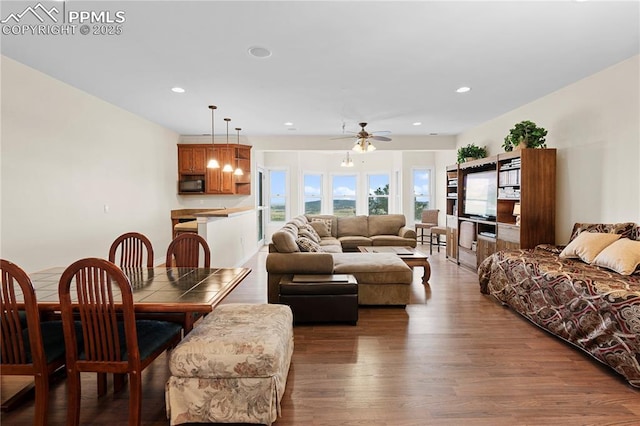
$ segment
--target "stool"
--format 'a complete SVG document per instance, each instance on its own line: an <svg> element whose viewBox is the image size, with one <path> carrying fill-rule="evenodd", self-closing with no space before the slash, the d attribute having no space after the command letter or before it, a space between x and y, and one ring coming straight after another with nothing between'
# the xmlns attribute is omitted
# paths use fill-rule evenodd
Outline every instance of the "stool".
<svg viewBox="0 0 640 426"><path fill-rule="evenodd" d="M428 230L437 225L434 223L416 223L415 226L415 231L417 236L419 235L421 245L422 244L424 244L424 240L425 230ZM420 230L419 234L418 230Z"/></svg>
<svg viewBox="0 0 640 426"><path fill-rule="evenodd" d="M178 223L174 226L174 238L179 235L183 233L196 233L198 232L198 228L197 221L195 220L191 220L193 221L190 221Z"/></svg>
<svg viewBox="0 0 640 426"><path fill-rule="evenodd" d="M293 313L294 323L317 322L346 322L356 326L358 318L358 286L355 277L351 275L295 275L291 278L284 276L279 283L279 302L290 306Z"/></svg>
<svg viewBox="0 0 640 426"><path fill-rule="evenodd" d="M446 235L446 228L437 226L435 226L430 228L430 239L429 243L430 247L430 254L432 254L432 248L433 244L434 236L436 237L436 243L438 248L438 252L440 252L440 235Z"/></svg>
<svg viewBox="0 0 640 426"><path fill-rule="evenodd" d="M281 415L281 406L293 351L292 311L288 306L274 304L224 304L218 306L208 315L170 352L169 359L170 376L165 388L166 409L171 425L186 423L253 423L269 425Z"/></svg>

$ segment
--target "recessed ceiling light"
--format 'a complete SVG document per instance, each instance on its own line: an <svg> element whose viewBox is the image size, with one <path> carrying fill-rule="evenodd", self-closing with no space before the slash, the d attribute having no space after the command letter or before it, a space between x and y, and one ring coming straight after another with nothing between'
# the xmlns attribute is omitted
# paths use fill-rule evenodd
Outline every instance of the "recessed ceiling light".
<svg viewBox="0 0 640 426"><path fill-rule="evenodd" d="M293 123L291 122L285 122L284 125L287 126L293 126Z"/></svg>
<svg viewBox="0 0 640 426"><path fill-rule="evenodd" d="M420 122L415 122L414 121L413 126L419 126L423 124Z"/></svg>
<svg viewBox="0 0 640 426"><path fill-rule="evenodd" d="M248 53L252 56L259 58L265 58L270 57L272 53L269 49L263 47L257 46L253 46L248 49Z"/></svg>
<svg viewBox="0 0 640 426"><path fill-rule="evenodd" d="M465 93L470 91L472 89L469 87L464 86L459 88L455 91L458 93Z"/></svg>
<svg viewBox="0 0 640 426"><path fill-rule="evenodd" d="M186 90L180 87L173 87L171 90L176 93L184 93L185 91Z"/></svg>

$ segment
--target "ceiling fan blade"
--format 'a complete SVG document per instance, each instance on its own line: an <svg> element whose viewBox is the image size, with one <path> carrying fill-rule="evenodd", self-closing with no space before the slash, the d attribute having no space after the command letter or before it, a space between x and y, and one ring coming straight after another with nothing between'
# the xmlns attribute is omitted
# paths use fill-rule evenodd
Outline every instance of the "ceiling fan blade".
<svg viewBox="0 0 640 426"><path fill-rule="evenodd" d="M391 133L391 131L386 130L384 131L372 131L371 133L375 135L380 135L384 134L386 135Z"/></svg>
<svg viewBox="0 0 640 426"><path fill-rule="evenodd" d="M347 139L352 139L356 136L354 135L348 135L346 136L342 136L338 137L330 138L330 140L334 140Z"/></svg>
<svg viewBox="0 0 640 426"><path fill-rule="evenodd" d="M390 141L393 139L383 136L371 136L370 139L372 139L380 141Z"/></svg>

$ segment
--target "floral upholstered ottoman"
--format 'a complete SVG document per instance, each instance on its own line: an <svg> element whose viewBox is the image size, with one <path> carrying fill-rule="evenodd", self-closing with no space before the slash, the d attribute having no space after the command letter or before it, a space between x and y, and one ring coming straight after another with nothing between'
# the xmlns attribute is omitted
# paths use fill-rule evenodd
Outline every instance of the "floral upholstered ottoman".
<svg viewBox="0 0 640 426"><path fill-rule="evenodd" d="M250 423L271 425L280 414L280 408L293 351L293 316L289 306L274 304L228 304L218 306L207 316L172 350L169 363L171 375L167 383L165 392L167 415L172 425L186 423Z"/></svg>

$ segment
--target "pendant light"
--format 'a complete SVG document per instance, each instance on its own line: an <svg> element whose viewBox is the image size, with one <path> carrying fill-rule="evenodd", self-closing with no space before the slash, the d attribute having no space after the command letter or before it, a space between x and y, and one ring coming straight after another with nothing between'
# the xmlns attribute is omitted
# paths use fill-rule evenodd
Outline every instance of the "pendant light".
<svg viewBox="0 0 640 426"><path fill-rule="evenodd" d="M346 157L346 158L342 160L341 165L341 167L353 167L354 165L353 161L350 157L349 153L347 150Z"/></svg>
<svg viewBox="0 0 640 426"><path fill-rule="evenodd" d="M229 122L232 120L229 118L223 118L226 123L226 143L227 149L229 146ZM234 171L232 166L230 163L226 163L221 171L226 172L232 172Z"/></svg>
<svg viewBox="0 0 640 426"><path fill-rule="evenodd" d="M237 132L237 139L238 149L236 152L236 168L234 172L235 177L236 176L241 176L244 174L242 169L240 168L239 163L239 133L241 129L242 128L234 128Z"/></svg>
<svg viewBox="0 0 640 426"><path fill-rule="evenodd" d="M209 107L211 110L212 119L211 120L211 137L212 147L215 143L214 142L214 111L218 108L214 105L210 105ZM215 157L215 149L213 149L213 156L209 161L207 165L207 168L216 169L221 167Z"/></svg>

